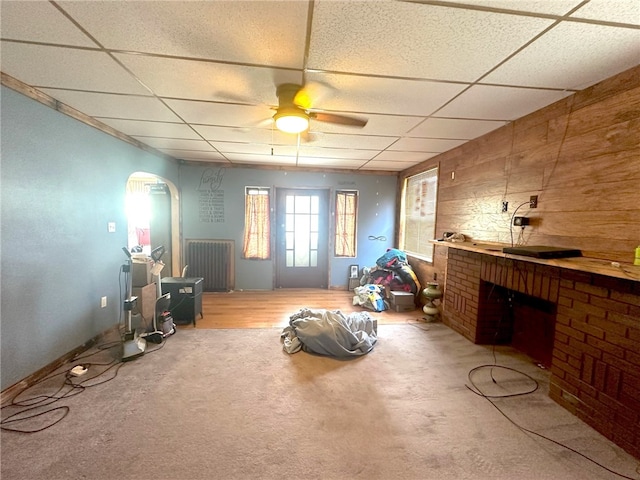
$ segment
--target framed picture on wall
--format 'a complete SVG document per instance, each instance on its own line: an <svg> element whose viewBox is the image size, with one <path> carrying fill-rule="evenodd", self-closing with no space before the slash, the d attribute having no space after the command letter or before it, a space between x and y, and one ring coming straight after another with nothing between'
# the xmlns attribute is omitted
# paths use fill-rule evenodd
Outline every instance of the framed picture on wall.
<svg viewBox="0 0 640 480"><path fill-rule="evenodd" d="M349 278L358 278L359 266L357 265L352 265L348 268L350 268L349 273Z"/></svg>

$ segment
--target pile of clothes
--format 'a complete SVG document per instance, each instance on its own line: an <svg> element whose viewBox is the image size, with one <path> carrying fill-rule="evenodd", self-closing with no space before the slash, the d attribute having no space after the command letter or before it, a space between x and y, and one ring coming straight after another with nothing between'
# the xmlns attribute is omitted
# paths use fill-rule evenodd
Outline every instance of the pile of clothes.
<svg viewBox="0 0 640 480"><path fill-rule="evenodd" d="M349 314L344 314L338 310L332 311L320 309L303 308L298 312L291 316L289 324L282 332L283 348L286 352L291 354L302 351L341 358L364 355L372 350L377 341L377 321L366 312L357 312Z"/></svg>
<svg viewBox="0 0 640 480"><path fill-rule="evenodd" d="M365 267L360 282L360 286L354 289L353 303L378 312L389 308L387 296L387 291L402 291L409 292L417 296L421 290L420 283L412 268L408 263L406 254L402 251L391 247L381 257L376 260L376 265L372 267Z"/></svg>

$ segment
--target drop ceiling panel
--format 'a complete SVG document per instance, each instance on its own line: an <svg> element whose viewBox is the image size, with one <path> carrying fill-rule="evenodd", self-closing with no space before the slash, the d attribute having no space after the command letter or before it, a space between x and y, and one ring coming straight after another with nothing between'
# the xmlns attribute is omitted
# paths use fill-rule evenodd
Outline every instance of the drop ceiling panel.
<svg viewBox="0 0 640 480"><path fill-rule="evenodd" d="M561 99L570 93L557 91L482 85L476 85L465 92L438 112L439 116L462 118L505 120L514 120Z"/></svg>
<svg viewBox="0 0 640 480"><path fill-rule="evenodd" d="M374 157L379 152L375 150L339 149L335 148L321 148L310 146L300 146L299 155L306 157L329 158L341 159L362 160L368 160Z"/></svg>
<svg viewBox="0 0 640 480"><path fill-rule="evenodd" d="M529 0L525 1L519 0L446 0L450 3L457 3L482 7L487 7L490 9L495 9L518 10L524 12L531 12L555 15L564 15L583 1L581 0Z"/></svg>
<svg viewBox="0 0 640 480"><path fill-rule="evenodd" d="M93 41L74 26L71 21L49 2L19 1L2 1L0 18L2 38L7 39L21 40L68 45L91 47L98 47Z"/></svg>
<svg viewBox="0 0 640 480"><path fill-rule="evenodd" d="M397 140L397 137L372 136L366 135L332 134L324 134L317 136L313 143L313 147L328 147L349 149L376 150L383 150Z"/></svg>
<svg viewBox="0 0 640 480"><path fill-rule="evenodd" d="M200 138L190 127L184 124L176 123L167 123L152 121L131 120L106 118L101 121L122 132L130 136L159 137L168 137L174 139L191 139L196 140Z"/></svg>
<svg viewBox="0 0 640 480"><path fill-rule="evenodd" d="M171 122L176 122L180 119L155 97L111 94L66 90L57 90L44 88L43 91L60 101L90 116L97 117L106 117L142 120L151 120Z"/></svg>
<svg viewBox="0 0 640 480"><path fill-rule="evenodd" d="M506 124L508 122L500 121L478 120L459 119L437 118L432 118L427 119L417 127L410 131L409 135L412 137L425 137L447 139L474 139L498 128Z"/></svg>
<svg viewBox="0 0 640 480"><path fill-rule="evenodd" d="M410 138L406 137L399 140L388 148L388 150L397 151L428 152L444 152L465 143L465 140L438 139L426 138Z"/></svg>
<svg viewBox="0 0 640 480"><path fill-rule="evenodd" d="M274 112L266 105L251 106L208 102L200 101L176 100L165 100L172 110L187 122L205 125L213 125L239 127L256 127L262 124L269 124Z"/></svg>
<svg viewBox="0 0 640 480"><path fill-rule="evenodd" d="M333 111L405 115L412 116L428 116L466 88L468 84L462 84L389 78L380 78L333 74L321 74L312 72L307 75L310 80L324 82L331 86L332 90L312 106L315 108Z"/></svg>
<svg viewBox="0 0 640 480"><path fill-rule="evenodd" d="M640 3L636 0L592 0L576 11L571 17L578 18L585 18L589 19L640 25Z"/></svg>
<svg viewBox="0 0 640 480"><path fill-rule="evenodd" d="M295 156L278 156L262 155L240 154L226 154L224 156L234 163L257 164L279 166L296 166L296 161Z"/></svg>
<svg viewBox="0 0 640 480"><path fill-rule="evenodd" d="M373 170L396 171L401 171L411 167L416 164L413 162L393 162L372 160L362 167L367 170Z"/></svg>
<svg viewBox="0 0 640 480"><path fill-rule="evenodd" d="M75 89L117 93L148 94L146 90L111 58L105 53L94 51L15 43L2 41L1 67L2 71L32 86Z"/></svg>
<svg viewBox="0 0 640 480"><path fill-rule="evenodd" d="M138 140L152 147L160 150L165 149L191 150L198 151L215 151L213 147L210 144L203 140L178 139L172 138L161 138L147 137L141 136L143 137L133 137Z"/></svg>
<svg viewBox="0 0 640 480"><path fill-rule="evenodd" d="M220 154L216 152L212 151L207 152L203 151L188 150L170 149L158 149L166 154L178 159L191 160L196 160L213 161L217 162L221 161L226 162L225 158Z"/></svg>
<svg viewBox="0 0 640 480"><path fill-rule="evenodd" d="M159 2L111 1L72 2L62 1L61 6L67 11L103 45L107 48L197 58L213 58L227 61L301 68L304 56L305 36L308 1L271 1L267 2L247 1L202 1L198 2L180 1Z"/></svg>
<svg viewBox="0 0 640 480"><path fill-rule="evenodd" d="M123 54L114 55L133 72L132 73L159 96L186 99L200 99L213 101L269 105L277 105L276 86L282 83L302 83L302 72L280 69L231 65L212 62Z"/></svg>
<svg viewBox="0 0 640 480"><path fill-rule="evenodd" d="M371 2L349 2L317 1L315 7L308 67L313 69L447 80L474 81L553 22L545 19L402 2L379 1Z"/></svg>
<svg viewBox="0 0 640 480"><path fill-rule="evenodd" d="M275 145L273 146L265 144L234 143L228 142L212 142L212 145L220 152L224 154L247 154L271 156L273 151L273 156L295 156L296 152L296 145Z"/></svg>
<svg viewBox="0 0 640 480"><path fill-rule="evenodd" d="M612 71L616 73L623 71L637 64L640 59L640 30L619 28L581 23L564 22L536 41L483 79L483 82L556 88L579 89L585 88L611 75Z"/></svg>
<svg viewBox="0 0 640 480"><path fill-rule="evenodd" d="M303 157L299 157L296 165L300 166L325 167L330 168L342 168L357 169L363 166L367 162L360 160L350 160L338 158L325 158Z"/></svg>
<svg viewBox="0 0 640 480"><path fill-rule="evenodd" d="M399 162L404 162L419 163L437 155L439 153L431 152L432 153L424 152L398 151L385 150L387 151L380 152L372 161L384 161L396 163Z"/></svg>
<svg viewBox="0 0 640 480"><path fill-rule="evenodd" d="M354 133L368 135L402 136L408 132L422 121L425 117L397 115L361 114L353 116L365 119L368 121L365 127L361 128L311 120L311 130L329 133Z"/></svg>

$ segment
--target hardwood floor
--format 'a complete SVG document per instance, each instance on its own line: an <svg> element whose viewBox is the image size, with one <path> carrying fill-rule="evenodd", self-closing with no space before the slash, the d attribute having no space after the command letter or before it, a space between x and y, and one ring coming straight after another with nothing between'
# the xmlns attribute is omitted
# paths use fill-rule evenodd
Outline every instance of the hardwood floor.
<svg viewBox="0 0 640 480"><path fill-rule="evenodd" d="M352 304L353 293L346 290L304 289L281 289L272 291L236 291L228 293L218 293L204 292L202 301L203 317L196 318L196 329L229 329L286 327L289 322L289 317L303 307L315 309L340 310L346 314L356 311L367 311L378 320L378 324L403 323L412 323L422 320L423 312L418 309L407 312L396 312L392 310L376 312ZM194 328L189 325L180 325L179 328Z"/></svg>

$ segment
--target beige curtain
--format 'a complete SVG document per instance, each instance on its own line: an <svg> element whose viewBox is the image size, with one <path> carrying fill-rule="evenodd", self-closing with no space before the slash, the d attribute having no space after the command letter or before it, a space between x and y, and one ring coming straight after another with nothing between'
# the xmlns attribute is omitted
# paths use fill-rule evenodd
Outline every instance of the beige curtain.
<svg viewBox="0 0 640 480"><path fill-rule="evenodd" d="M271 237L270 228L270 208L269 195L265 194L247 194L245 197L245 230L244 235L243 258L252 259L270 259L270 241Z"/></svg>
<svg viewBox="0 0 640 480"><path fill-rule="evenodd" d="M356 224L357 202L357 192L337 192L336 199L335 255L342 257L356 257Z"/></svg>

